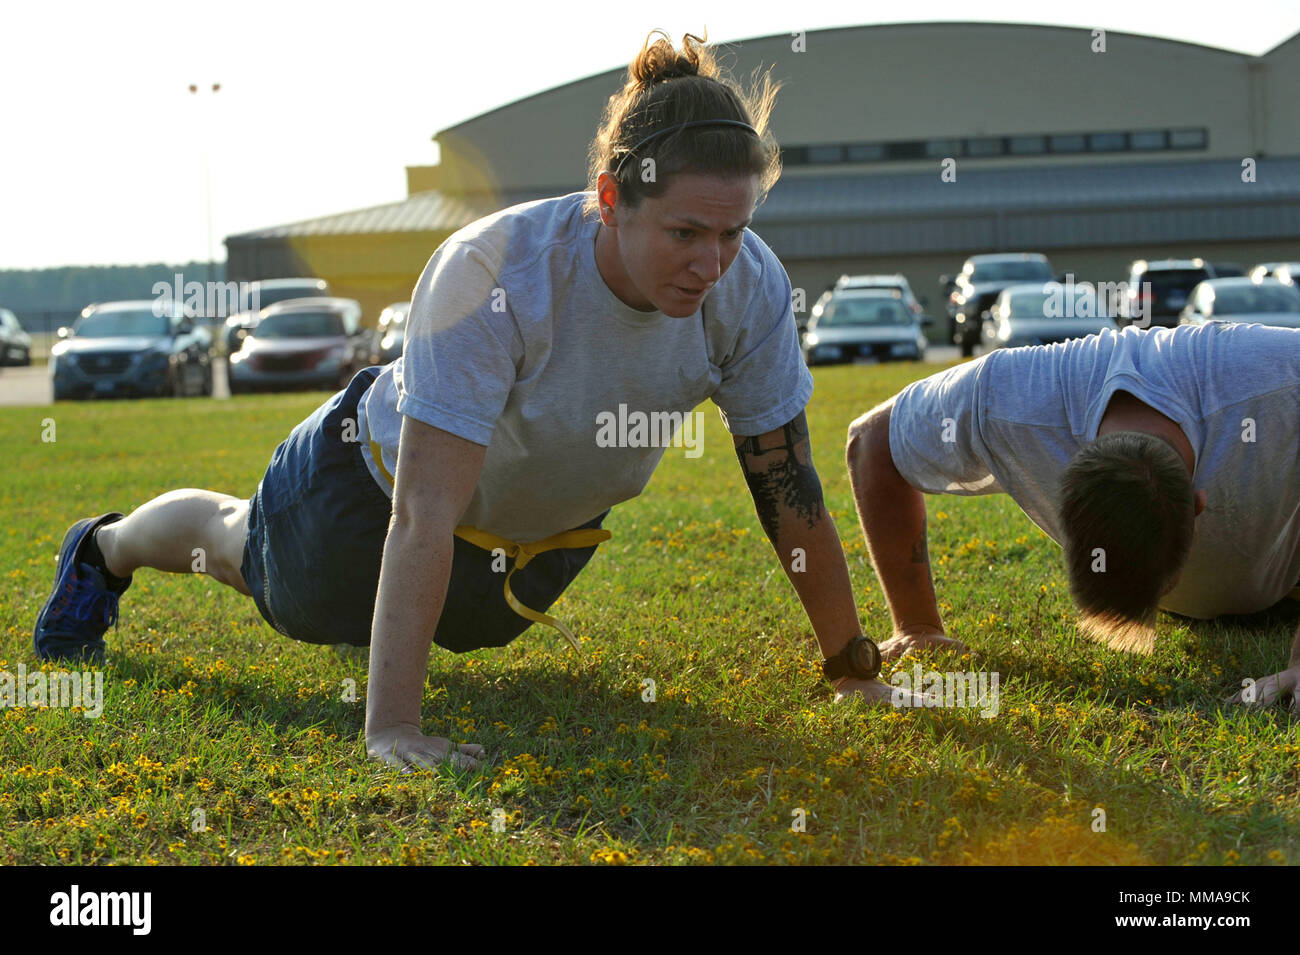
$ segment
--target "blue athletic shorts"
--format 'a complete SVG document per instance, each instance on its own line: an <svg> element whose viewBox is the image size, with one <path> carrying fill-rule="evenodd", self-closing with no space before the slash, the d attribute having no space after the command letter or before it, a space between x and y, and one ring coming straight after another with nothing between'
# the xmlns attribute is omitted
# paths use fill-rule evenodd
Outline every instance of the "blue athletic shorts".
<svg viewBox="0 0 1300 955"><path fill-rule="evenodd" d="M383 368L368 366L299 425L277 449L251 501L241 571L263 618L276 630L292 638L309 643L369 645L383 549L391 516L391 500L378 486L363 461L359 441L343 441L344 420L350 418L349 434L354 434L358 401ZM509 608L503 593L504 573L492 571L492 553L456 537L447 599L434 635L435 644L456 652L508 644L532 624ZM525 606L543 612L555 602L596 551L594 547L560 549L539 554L511 578L511 590ZM582 527L599 528L607 510Z"/></svg>

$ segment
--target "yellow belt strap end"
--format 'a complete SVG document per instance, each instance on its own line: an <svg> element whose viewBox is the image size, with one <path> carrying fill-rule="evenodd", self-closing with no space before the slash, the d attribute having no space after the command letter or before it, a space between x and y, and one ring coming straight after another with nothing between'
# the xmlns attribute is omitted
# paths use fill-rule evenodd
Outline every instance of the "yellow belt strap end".
<svg viewBox="0 0 1300 955"><path fill-rule="evenodd" d="M510 587L510 579L514 572L522 568L537 554L556 549L594 546L611 538L611 533L603 529L580 529L565 531L539 541L521 544L468 525L456 527L455 535L487 551L501 548L507 556L515 559L515 565L506 576L503 587L506 601L513 611L531 621L544 624L559 630L577 652L581 652L580 643L571 630L561 621L547 614L536 611L522 604L515 596ZM371 439L369 447L379 473L392 487L396 484L384 464L381 445Z"/></svg>

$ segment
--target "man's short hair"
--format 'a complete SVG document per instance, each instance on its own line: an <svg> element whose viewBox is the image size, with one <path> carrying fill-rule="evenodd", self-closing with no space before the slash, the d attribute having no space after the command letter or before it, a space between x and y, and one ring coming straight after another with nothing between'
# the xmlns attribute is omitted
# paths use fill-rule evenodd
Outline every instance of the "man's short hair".
<svg viewBox="0 0 1300 955"><path fill-rule="evenodd" d="M1154 646L1156 617L1160 599L1182 568L1192 547L1194 531L1194 492L1186 464L1171 443L1145 432L1117 431L1100 437L1077 452L1061 478L1059 511L1070 590L1081 612L1079 627L1086 636L1117 649L1150 653Z"/></svg>

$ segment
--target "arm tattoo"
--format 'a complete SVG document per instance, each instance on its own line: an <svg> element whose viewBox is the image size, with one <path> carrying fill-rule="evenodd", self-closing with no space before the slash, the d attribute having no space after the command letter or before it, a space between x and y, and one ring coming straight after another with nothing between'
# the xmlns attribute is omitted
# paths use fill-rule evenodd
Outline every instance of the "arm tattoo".
<svg viewBox="0 0 1300 955"><path fill-rule="evenodd" d="M756 507L761 524L770 540L776 542L781 510L792 510L812 528L819 522L823 512L823 497L820 481L812 464L805 413L801 412L796 418L768 434L743 438L736 446L736 452Z"/></svg>

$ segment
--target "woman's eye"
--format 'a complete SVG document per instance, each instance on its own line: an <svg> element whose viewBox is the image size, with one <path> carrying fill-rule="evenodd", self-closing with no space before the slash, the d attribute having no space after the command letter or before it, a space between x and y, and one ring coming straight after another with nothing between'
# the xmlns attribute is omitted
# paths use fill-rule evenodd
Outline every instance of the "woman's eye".
<svg viewBox="0 0 1300 955"><path fill-rule="evenodd" d="M678 229L673 231L678 239L689 240L693 234L691 230L687 229Z"/></svg>

